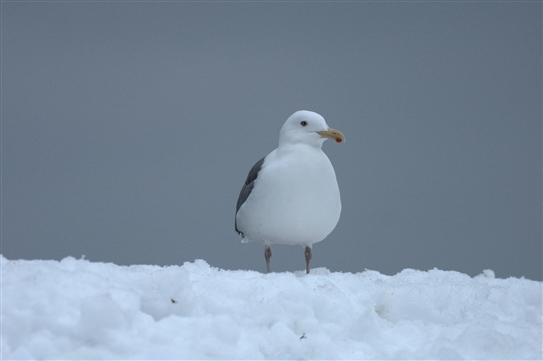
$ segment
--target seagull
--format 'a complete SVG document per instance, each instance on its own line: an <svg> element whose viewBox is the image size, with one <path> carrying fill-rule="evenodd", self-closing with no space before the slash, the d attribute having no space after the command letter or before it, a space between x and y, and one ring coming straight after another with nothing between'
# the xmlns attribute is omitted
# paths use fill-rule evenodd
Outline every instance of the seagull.
<svg viewBox="0 0 543 361"><path fill-rule="evenodd" d="M341 210L340 192L332 163L322 149L323 143L328 139L332 139L341 144L345 138L340 131L329 127L321 115L311 111L301 110L292 114L285 122L280 130L278 147L256 163L250 170L237 200L235 220L235 229L244 242L251 241L263 243L266 266L266 272L270 272L271 244L296 245L304 246L306 273L310 273L310 263L312 256L312 246L326 238L333 230L339 221Z"/></svg>

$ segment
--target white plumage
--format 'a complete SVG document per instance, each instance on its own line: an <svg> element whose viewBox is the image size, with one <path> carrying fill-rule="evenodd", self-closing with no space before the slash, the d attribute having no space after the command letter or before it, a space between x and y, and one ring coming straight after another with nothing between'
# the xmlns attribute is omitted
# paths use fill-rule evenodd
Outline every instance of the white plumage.
<svg viewBox="0 0 543 361"><path fill-rule="evenodd" d="M334 169L329 159L323 151L322 146L326 139L333 138L339 143L344 140L343 134L337 130L329 128L324 118L316 113L308 111L298 111L289 117L281 128L278 148L274 150L252 168L241 192L237 207L236 220L236 230L247 240L262 242L266 247L266 259L269 271L269 259L271 255L270 245L275 244L298 245L305 246L306 268L308 273L312 245L325 239L337 225L341 211L340 193Z"/></svg>

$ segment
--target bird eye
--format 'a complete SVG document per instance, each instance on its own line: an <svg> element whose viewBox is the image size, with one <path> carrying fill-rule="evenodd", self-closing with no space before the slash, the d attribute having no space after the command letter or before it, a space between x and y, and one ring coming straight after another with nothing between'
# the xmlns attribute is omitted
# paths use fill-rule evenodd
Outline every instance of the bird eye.
<svg viewBox="0 0 543 361"><path fill-rule="evenodd" d="M302 121L300 122L301 126L305 127L305 125L306 127L308 123L306 122L308 121L303 120L305 121Z"/></svg>

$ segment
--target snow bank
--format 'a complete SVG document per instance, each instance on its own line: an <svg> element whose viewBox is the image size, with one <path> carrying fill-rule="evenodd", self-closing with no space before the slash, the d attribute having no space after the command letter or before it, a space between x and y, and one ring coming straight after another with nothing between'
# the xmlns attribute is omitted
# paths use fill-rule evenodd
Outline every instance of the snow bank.
<svg viewBox="0 0 543 361"><path fill-rule="evenodd" d="M524 279L495 279L491 270L473 278L458 272L432 270L427 272L406 270L392 277L368 270L358 274L332 273L325 269L316 269L308 276L300 272L264 274L250 271L226 271L213 268L201 260L179 266L164 267L139 265L127 267L67 258L61 261L11 261L0 256L2 275L1 342L3 359L168 359L175 358L208 359L213 358L250 359L421 359L542 359L542 283Z"/></svg>

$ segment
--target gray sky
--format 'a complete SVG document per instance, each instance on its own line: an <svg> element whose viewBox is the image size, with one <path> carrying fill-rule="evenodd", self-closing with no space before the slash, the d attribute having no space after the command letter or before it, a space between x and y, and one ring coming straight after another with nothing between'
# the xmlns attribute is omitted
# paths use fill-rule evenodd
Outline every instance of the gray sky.
<svg viewBox="0 0 543 361"><path fill-rule="evenodd" d="M244 178L252 164L276 146L279 127L294 110L309 109L323 114L330 125L343 131L348 139L344 145L326 144L324 148L334 164L342 193L343 213L337 228L328 239L314 246L314 265L351 272L368 268L391 274L407 267L452 269L473 274L490 267L501 277L511 275L542 279L541 134L542 23L540 2L328 3L125 3L2 2L2 254L9 258L56 258L85 255L91 260L130 263L177 264L200 257L217 267L264 270L263 247L255 244L242 245L233 229L235 203ZM303 270L303 249L275 246L272 264L274 270Z"/></svg>

